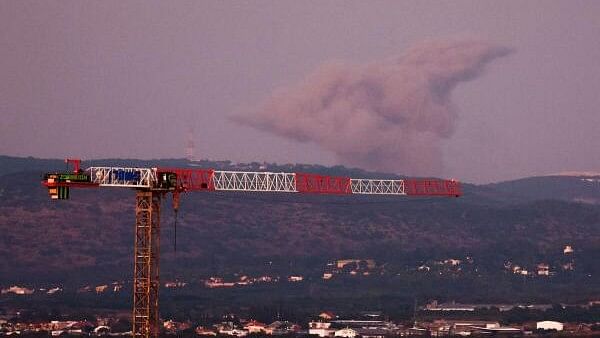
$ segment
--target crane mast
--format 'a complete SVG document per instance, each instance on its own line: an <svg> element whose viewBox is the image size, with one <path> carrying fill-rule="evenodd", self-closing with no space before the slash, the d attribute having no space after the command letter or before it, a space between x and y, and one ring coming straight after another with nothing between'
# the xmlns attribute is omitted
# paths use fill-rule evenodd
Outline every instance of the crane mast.
<svg viewBox="0 0 600 338"><path fill-rule="evenodd" d="M137 190L136 195L136 212L134 254L133 312L132 317L132 331L134 336L151 337L158 337L159 331L158 297L160 285L159 263L160 245L160 217L161 195L153 191Z"/></svg>
<svg viewBox="0 0 600 338"><path fill-rule="evenodd" d="M173 194L173 208L178 210L180 193L196 191L223 191L354 195L431 196L459 197L462 193L459 182L454 180L430 179L382 179L356 178L322 175L310 173L228 171L192 168L150 168L128 167L90 167L82 171L79 159L67 159L65 163L73 165L73 172L55 172L45 174L42 184L47 187L50 197L57 200L68 199L70 195L70 188L96 188L107 187L132 189L136 191L134 257L132 332L133 337L159 337L159 298L160 276L159 262L160 252L160 227L161 201L167 193Z"/></svg>

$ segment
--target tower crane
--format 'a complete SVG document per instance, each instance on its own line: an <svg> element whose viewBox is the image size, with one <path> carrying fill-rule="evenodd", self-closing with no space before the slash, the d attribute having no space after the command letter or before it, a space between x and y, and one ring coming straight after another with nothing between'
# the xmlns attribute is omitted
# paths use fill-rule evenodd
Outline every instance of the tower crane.
<svg viewBox="0 0 600 338"><path fill-rule="evenodd" d="M136 193L135 209L134 273L133 292L132 333L134 337L159 337L159 264L161 200L168 194L172 194L174 211L178 210L181 193L200 191L210 192L219 191L318 194L361 195L421 196L437 196L458 197L462 194L459 182L454 180L430 179L379 179L353 178L294 172L259 172L233 171L193 168L151 168L129 167L103 167L95 166L82 170L79 159L66 159L67 166L72 163L73 171L45 173L42 184L47 187L50 197L56 200L69 199L70 188L103 188L108 187L133 189Z"/></svg>

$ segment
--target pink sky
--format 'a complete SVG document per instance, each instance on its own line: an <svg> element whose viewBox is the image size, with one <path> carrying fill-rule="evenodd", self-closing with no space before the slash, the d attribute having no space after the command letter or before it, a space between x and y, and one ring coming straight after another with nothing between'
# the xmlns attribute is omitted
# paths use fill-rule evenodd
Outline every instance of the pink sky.
<svg viewBox="0 0 600 338"><path fill-rule="evenodd" d="M0 154L45 157L78 156L84 158L123 157L134 158L183 157L189 127L194 127L197 157L240 161L299 162L344 165L332 152L312 143L302 143L231 122L230 116L261 105L278 87L295 85L322 64L334 61L367 64L395 57L421 41L471 37L514 48L514 54L491 63L481 77L458 85L451 96L458 115L454 134L443 142L443 175L473 182L486 182L572 170L600 171L600 152L597 139L600 134L600 20L600 1L294 1L178 1L174 2L122 1L82 2L76 1L0 1Z"/></svg>

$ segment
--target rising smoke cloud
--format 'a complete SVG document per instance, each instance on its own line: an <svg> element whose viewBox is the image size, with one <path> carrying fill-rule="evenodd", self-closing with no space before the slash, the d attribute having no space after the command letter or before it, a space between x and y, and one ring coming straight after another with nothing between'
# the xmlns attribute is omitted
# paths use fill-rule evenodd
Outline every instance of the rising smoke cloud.
<svg viewBox="0 0 600 338"><path fill-rule="evenodd" d="M481 41L463 40L448 42L432 41L419 44L411 48L403 55L394 59L362 65L343 63L329 63L322 66L296 86L276 90L264 104L250 113L233 117L236 122L301 142L313 142L333 152L343 164L358 166L367 169L394 172L409 175L440 175L443 169L442 142L453 134L457 118L457 110L451 99L451 92L459 83L474 79L481 75L486 65L495 59L509 54L511 49Z"/></svg>

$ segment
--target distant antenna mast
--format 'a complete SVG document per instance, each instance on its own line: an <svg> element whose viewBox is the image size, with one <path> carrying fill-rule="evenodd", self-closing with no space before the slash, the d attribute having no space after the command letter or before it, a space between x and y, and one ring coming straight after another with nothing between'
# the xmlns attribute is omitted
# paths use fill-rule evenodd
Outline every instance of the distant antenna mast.
<svg viewBox="0 0 600 338"><path fill-rule="evenodd" d="M194 132L192 128L188 128L188 137L186 149L186 157L188 161L193 162L195 161L195 155L194 157L195 151L195 146L193 138Z"/></svg>

